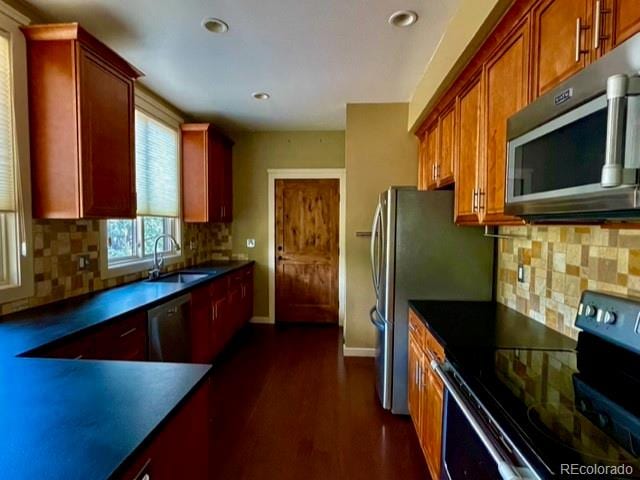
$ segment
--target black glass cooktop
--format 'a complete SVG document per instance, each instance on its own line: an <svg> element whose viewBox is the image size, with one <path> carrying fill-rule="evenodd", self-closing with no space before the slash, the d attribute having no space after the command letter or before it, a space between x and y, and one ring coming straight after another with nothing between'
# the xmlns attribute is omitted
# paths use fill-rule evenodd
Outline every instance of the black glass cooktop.
<svg viewBox="0 0 640 480"><path fill-rule="evenodd" d="M576 351L560 351L517 349L500 349L473 353L465 363L477 384L472 390L488 409L508 420L509 427L519 440L523 447L538 463L538 470L563 477L573 465L601 469L580 471L602 471L603 466L615 467L615 474L610 476L596 475L592 478L640 478L640 364L638 356L582 332Z"/></svg>

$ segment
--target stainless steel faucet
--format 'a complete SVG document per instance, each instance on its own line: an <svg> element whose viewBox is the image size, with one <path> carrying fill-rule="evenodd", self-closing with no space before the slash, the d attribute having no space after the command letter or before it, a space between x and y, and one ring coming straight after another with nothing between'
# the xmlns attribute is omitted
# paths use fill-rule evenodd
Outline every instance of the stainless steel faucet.
<svg viewBox="0 0 640 480"><path fill-rule="evenodd" d="M154 243L153 268L149 272L149 279L154 280L158 278L161 274L161 270L164 264L164 257L162 254L158 255L158 245L160 240L167 238L172 242L174 246L176 251L180 251L180 245L172 235L168 234L161 234L156 237Z"/></svg>

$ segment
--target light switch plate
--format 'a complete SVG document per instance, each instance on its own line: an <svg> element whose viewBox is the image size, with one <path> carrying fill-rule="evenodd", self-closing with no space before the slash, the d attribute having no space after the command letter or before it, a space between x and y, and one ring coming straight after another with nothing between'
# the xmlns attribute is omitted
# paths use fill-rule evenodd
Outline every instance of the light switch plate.
<svg viewBox="0 0 640 480"><path fill-rule="evenodd" d="M247 248L255 248L256 244L256 240L252 238L248 239L246 241Z"/></svg>

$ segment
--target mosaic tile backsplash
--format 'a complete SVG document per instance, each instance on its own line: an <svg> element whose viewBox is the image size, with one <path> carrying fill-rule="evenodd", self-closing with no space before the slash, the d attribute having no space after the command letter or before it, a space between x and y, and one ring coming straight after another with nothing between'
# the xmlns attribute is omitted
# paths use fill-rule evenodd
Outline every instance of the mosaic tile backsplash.
<svg viewBox="0 0 640 480"><path fill-rule="evenodd" d="M34 271L35 279L34 285L35 293L32 297L0 305L0 315L6 314L67 298L120 285L146 278L147 271L106 279L101 278L100 265L100 222L96 220L65 221L61 220L36 220L33 224ZM215 259L225 260L231 258L231 235L230 224L183 224L183 250L185 258L183 262L169 266L167 270L187 268L196 264ZM78 266L80 255L88 255L90 260L89 267L81 271ZM190 249L192 243L196 248Z"/></svg>
<svg viewBox="0 0 640 480"><path fill-rule="evenodd" d="M640 230L602 228L598 226L524 226L520 227L500 227L500 233L521 236L525 239L499 239L497 294L498 301L567 335L576 339L578 332L573 326L581 292L586 289L640 297ZM517 281L517 263L524 264L524 284Z"/></svg>

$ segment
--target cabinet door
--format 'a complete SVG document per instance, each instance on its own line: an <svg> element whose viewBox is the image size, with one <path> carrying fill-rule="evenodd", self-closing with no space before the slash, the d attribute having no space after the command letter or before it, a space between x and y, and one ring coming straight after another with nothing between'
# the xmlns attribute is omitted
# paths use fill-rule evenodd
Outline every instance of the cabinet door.
<svg viewBox="0 0 640 480"><path fill-rule="evenodd" d="M221 203L222 207L222 221L228 223L232 222L232 177L233 179L232 170L232 150L231 145L224 142L222 146L222 153L223 157L222 166L222 189L221 191L222 199Z"/></svg>
<svg viewBox="0 0 640 480"><path fill-rule="evenodd" d="M440 116L438 130L438 164L436 168L436 174L439 188L454 183L455 157L455 103L451 103L443 112Z"/></svg>
<svg viewBox="0 0 640 480"><path fill-rule="evenodd" d="M427 145L426 146L426 157L427 155L426 165L428 170L426 184L428 190L432 190L437 188L437 177L436 173L438 158L438 124L436 120L431 127L427 129L425 136Z"/></svg>
<svg viewBox="0 0 640 480"><path fill-rule="evenodd" d="M613 22L613 46L616 47L636 33L640 31L640 1L636 0L614 0L614 6L613 11L614 15Z"/></svg>
<svg viewBox="0 0 640 480"><path fill-rule="evenodd" d="M422 434L422 442L426 457L427 462L432 478L440 478L441 462L442 429L443 413L443 384L431 368L425 367L425 396L428 397L423 414L423 418L424 426Z"/></svg>
<svg viewBox="0 0 640 480"><path fill-rule="evenodd" d="M480 207L483 211L483 222L491 224L522 223L519 219L504 214L506 173L506 147L507 119L526 105L528 100L529 58L529 25L528 19L516 28L508 38L493 54L485 66L485 79L486 91L484 103L486 130L486 162L483 174L484 184L480 192Z"/></svg>
<svg viewBox="0 0 640 480"><path fill-rule="evenodd" d="M193 291L191 303L191 327L192 361L196 363L207 363L211 361L213 356L212 334L211 330L213 320L209 287L205 286Z"/></svg>
<svg viewBox="0 0 640 480"><path fill-rule="evenodd" d="M420 416L420 371L422 354L417 341L413 335L409 335L408 371L408 406L409 412L417 432L419 439L421 436L421 430L422 424Z"/></svg>
<svg viewBox="0 0 640 480"><path fill-rule="evenodd" d="M227 295L220 297L214 297L211 302L212 316L211 341L213 357L215 356L223 350L233 333L233 326L229 316Z"/></svg>
<svg viewBox="0 0 640 480"><path fill-rule="evenodd" d="M582 69L589 63L592 49L591 14L592 0L543 0L532 10L533 54L533 92L535 97L543 94ZM513 78L514 84L517 79Z"/></svg>
<svg viewBox="0 0 640 480"><path fill-rule="evenodd" d="M81 217L109 218L132 218L136 216L134 141L133 81L117 72L81 46L78 50L80 87L79 92L80 111L79 126L81 139L80 143L81 171Z"/></svg>
<svg viewBox="0 0 640 480"><path fill-rule="evenodd" d="M479 194L478 187L480 183L478 177L482 164L482 147L480 143L481 137L482 107L481 75L478 75L468 84L458 97L457 113L458 117L457 153L456 158L455 222L459 224L469 224L473 225L479 223Z"/></svg>
<svg viewBox="0 0 640 480"><path fill-rule="evenodd" d="M427 190L428 177L429 173L427 150L427 137L424 133L419 139L419 152L418 175L418 190L422 191Z"/></svg>
<svg viewBox="0 0 640 480"><path fill-rule="evenodd" d="M208 157L208 132L204 130L190 130L183 128L182 135L182 193L183 205L182 205L184 221L188 223L200 223L210 221L211 207L210 193L211 189L210 183L207 181L210 167Z"/></svg>

